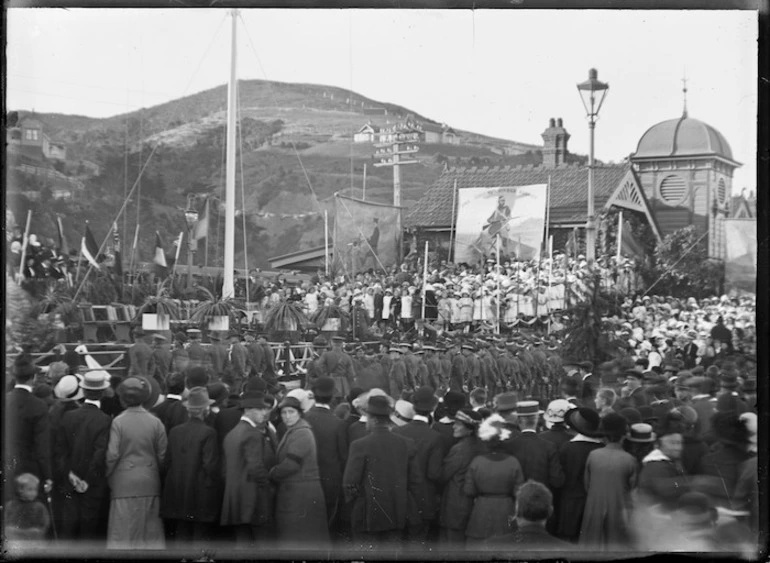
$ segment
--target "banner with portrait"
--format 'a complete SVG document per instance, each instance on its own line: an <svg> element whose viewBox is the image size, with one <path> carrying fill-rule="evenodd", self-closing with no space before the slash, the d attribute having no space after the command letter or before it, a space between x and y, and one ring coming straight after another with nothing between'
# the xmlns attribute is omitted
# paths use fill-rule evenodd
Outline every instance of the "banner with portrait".
<svg viewBox="0 0 770 563"><path fill-rule="evenodd" d="M725 255L725 284L727 289L738 289L752 292L756 291L757 261L757 252L756 219L728 219L724 221L726 250Z"/></svg>
<svg viewBox="0 0 770 563"><path fill-rule="evenodd" d="M523 186L462 188L458 190L457 201L457 218L455 230L455 262L474 264L485 258L494 258L496 251L496 239L499 234L501 255L516 256L521 259L537 258L543 239L547 197L547 184L534 184Z"/></svg>
<svg viewBox="0 0 770 563"><path fill-rule="evenodd" d="M398 246L400 242L398 229L400 208L388 205L363 201L335 194L334 251L334 260L341 271L353 274L371 269L382 272L398 262Z"/></svg>

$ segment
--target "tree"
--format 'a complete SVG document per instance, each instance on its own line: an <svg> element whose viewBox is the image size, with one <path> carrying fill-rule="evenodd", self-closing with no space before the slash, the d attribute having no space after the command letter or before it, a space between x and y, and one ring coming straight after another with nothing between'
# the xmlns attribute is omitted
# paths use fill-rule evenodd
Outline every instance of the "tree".
<svg viewBox="0 0 770 563"><path fill-rule="evenodd" d="M693 224L668 234L657 247L654 266L646 272L650 293L669 295L676 297L694 297L699 298L718 294L724 277L724 262L708 258L706 238Z"/></svg>

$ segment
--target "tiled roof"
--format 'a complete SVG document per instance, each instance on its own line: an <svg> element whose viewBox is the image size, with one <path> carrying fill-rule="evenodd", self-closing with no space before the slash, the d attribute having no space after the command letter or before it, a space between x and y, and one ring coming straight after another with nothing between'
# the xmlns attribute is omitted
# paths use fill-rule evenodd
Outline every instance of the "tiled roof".
<svg viewBox="0 0 770 563"><path fill-rule="evenodd" d="M466 168L451 168L442 173L437 182L430 187L404 220L405 227L450 227L452 223L453 186L456 179L458 188L481 187L505 187L547 183L551 176L550 213L550 223L563 223L584 222L587 217L588 168L580 165L564 165L549 169L542 166ZM626 163L619 165L596 166L594 173L594 204L597 213L611 196L630 169L630 165Z"/></svg>

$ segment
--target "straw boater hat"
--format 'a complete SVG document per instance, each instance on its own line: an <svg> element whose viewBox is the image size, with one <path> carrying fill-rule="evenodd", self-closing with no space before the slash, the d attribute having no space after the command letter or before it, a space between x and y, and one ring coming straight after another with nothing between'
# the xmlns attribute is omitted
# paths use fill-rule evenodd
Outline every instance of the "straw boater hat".
<svg viewBox="0 0 770 563"><path fill-rule="evenodd" d="M104 390L110 386L109 380L110 380L109 374L105 371L99 370L95 370L86 373L80 382L80 387L84 390Z"/></svg>
<svg viewBox="0 0 770 563"><path fill-rule="evenodd" d="M64 375L59 381L54 388L54 395L62 402L66 402L77 401L83 397L83 392L80 386L81 376L71 375Z"/></svg>
<svg viewBox="0 0 770 563"><path fill-rule="evenodd" d="M411 422L414 416L414 409L411 403L402 399L400 399L395 402L394 412L390 415L393 422L398 426L403 426Z"/></svg>
<svg viewBox="0 0 770 563"><path fill-rule="evenodd" d="M626 439L632 442L643 443L654 442L656 439L656 435L651 425L644 423L637 423L631 425L628 433Z"/></svg>
<svg viewBox="0 0 770 563"><path fill-rule="evenodd" d="M544 414L544 410L540 410L538 401L528 400L530 401L520 401L516 403L516 411L518 416L532 416Z"/></svg>

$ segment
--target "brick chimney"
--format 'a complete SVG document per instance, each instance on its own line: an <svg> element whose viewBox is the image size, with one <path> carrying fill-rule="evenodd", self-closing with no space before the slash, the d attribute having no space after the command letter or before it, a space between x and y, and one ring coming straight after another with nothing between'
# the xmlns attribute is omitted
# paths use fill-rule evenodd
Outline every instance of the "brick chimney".
<svg viewBox="0 0 770 563"><path fill-rule="evenodd" d="M547 129L541 134L544 142L543 151L543 167L552 168L565 163L567 152L567 143L570 137L569 133L563 128L562 118L555 119L551 118Z"/></svg>

